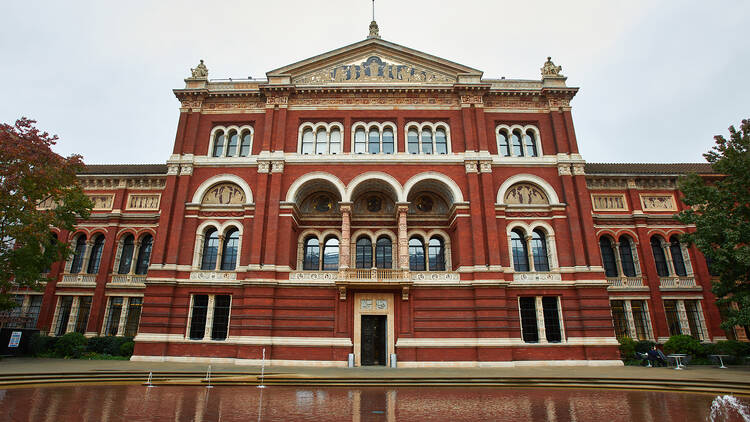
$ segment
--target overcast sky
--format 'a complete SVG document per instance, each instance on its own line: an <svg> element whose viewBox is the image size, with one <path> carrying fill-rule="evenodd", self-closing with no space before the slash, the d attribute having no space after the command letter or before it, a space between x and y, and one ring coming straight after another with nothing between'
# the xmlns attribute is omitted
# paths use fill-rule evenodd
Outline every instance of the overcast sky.
<svg viewBox="0 0 750 422"><path fill-rule="evenodd" d="M582 88L571 104L581 153L588 162L698 162L713 143L713 134L726 134L728 126L750 117L750 1L615 1L376 0L376 17L383 39L485 71L484 78L540 79L539 69L548 55L562 68L569 85ZM0 121L10 123L23 115L38 121L38 126L61 137L56 150L62 154L81 153L86 163L163 163L170 155L176 131L180 105L170 90L184 87L183 80L202 57L213 78L265 77L265 72L366 38L371 17L370 0L280 1L138 1L119 2L99 1L4 1L0 29L0 79L4 81L0 104Z"/></svg>

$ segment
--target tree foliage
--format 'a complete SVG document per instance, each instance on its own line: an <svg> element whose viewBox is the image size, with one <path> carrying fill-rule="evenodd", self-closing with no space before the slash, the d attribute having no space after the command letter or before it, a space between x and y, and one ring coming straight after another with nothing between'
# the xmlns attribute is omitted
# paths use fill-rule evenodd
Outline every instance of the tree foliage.
<svg viewBox="0 0 750 422"><path fill-rule="evenodd" d="M737 308L728 307L723 328L727 329L735 325L750 325L750 120L744 119L738 132L733 125L729 130L729 139L715 135L716 145L704 156L720 177L714 180L706 180L695 174L688 175L680 180L679 186L684 195L683 202L692 208L677 214L677 219L683 223L695 225L696 231L683 237L688 243L695 244L708 260L713 274L719 277L711 289L719 299L718 304L736 303Z"/></svg>
<svg viewBox="0 0 750 422"><path fill-rule="evenodd" d="M65 258L69 252L67 243L53 239L50 228L72 229L78 217L88 218L92 205L77 182L76 173L83 169L83 163L80 156L75 155L65 158L52 151L51 147L58 138L38 130L34 125L35 121L21 117L14 125L0 124L0 310L13 308L17 304L9 298L9 291L18 287L37 288L42 273L46 272L52 263ZM39 209L43 203L52 206Z"/></svg>

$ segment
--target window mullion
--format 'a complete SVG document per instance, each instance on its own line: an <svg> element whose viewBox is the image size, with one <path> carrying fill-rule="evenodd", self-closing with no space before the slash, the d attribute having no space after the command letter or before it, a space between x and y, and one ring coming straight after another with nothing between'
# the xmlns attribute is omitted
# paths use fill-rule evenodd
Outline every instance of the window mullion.
<svg viewBox="0 0 750 422"><path fill-rule="evenodd" d="M544 313L542 297L540 296L535 297L536 305L537 327L538 334L540 343L546 343L547 341L546 334L546 330L544 318Z"/></svg>
<svg viewBox="0 0 750 422"><path fill-rule="evenodd" d="M203 340L210 340L212 336L213 325L215 306L215 295L208 295L208 302L206 312L206 319L204 331L204 335Z"/></svg>

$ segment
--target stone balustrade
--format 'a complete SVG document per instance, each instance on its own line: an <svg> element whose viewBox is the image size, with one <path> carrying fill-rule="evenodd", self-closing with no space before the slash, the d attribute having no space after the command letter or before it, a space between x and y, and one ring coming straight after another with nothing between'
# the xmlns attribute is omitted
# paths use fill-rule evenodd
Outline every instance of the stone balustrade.
<svg viewBox="0 0 750 422"><path fill-rule="evenodd" d="M643 281L643 277L608 277L607 280L609 284L609 289L620 289L641 288L645 287Z"/></svg>
<svg viewBox="0 0 750 422"><path fill-rule="evenodd" d="M146 279L146 275L122 274L113 274L111 279L111 283L116 284L145 284Z"/></svg>
<svg viewBox="0 0 750 422"><path fill-rule="evenodd" d="M96 285L96 280L97 274L82 274L63 274L62 279L60 283L65 284L89 284Z"/></svg>
<svg viewBox="0 0 750 422"><path fill-rule="evenodd" d="M679 289L684 288L689 289L693 289L698 287L694 277L660 277L660 288Z"/></svg>

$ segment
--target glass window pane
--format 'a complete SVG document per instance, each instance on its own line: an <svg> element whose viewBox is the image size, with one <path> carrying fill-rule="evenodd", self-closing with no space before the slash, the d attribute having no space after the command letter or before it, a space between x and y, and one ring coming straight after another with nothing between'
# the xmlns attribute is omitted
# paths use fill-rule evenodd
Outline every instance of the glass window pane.
<svg viewBox="0 0 750 422"><path fill-rule="evenodd" d="M311 154L313 151L313 146L314 142L313 137L313 133L311 129L307 129L303 131L302 142L302 149L301 154Z"/></svg>
<svg viewBox="0 0 750 422"><path fill-rule="evenodd" d="M104 235L99 235L94 239L94 244L91 251L91 255L89 259L89 264L87 270L88 274L97 274L99 270L104 243Z"/></svg>
<svg viewBox="0 0 750 422"><path fill-rule="evenodd" d="M535 271L549 271L549 265L546 244L546 239L543 233L542 233L537 230L532 231L532 237L531 244L534 263Z"/></svg>
<svg viewBox="0 0 750 422"><path fill-rule="evenodd" d="M632 314L634 319L634 323L636 331L636 338L639 340L647 340L649 337L649 328L647 312L645 301L641 300L631 300L631 306Z"/></svg>
<svg viewBox="0 0 750 422"><path fill-rule="evenodd" d="M203 339L205 332L206 321L208 305L208 295L194 295L193 300L193 305L191 322L189 336L190 339L197 340Z"/></svg>
<svg viewBox="0 0 750 422"><path fill-rule="evenodd" d="M338 154L341 150L341 131L337 128L331 129L330 138L330 154Z"/></svg>
<svg viewBox="0 0 750 422"><path fill-rule="evenodd" d="M77 239L70 271L71 274L76 274L81 271L86 247L86 237L82 235L77 238Z"/></svg>
<svg viewBox="0 0 750 422"><path fill-rule="evenodd" d="M554 343L561 342L561 332L558 308L558 297L543 297L542 300L543 314L545 326L545 333L548 342Z"/></svg>
<svg viewBox="0 0 750 422"><path fill-rule="evenodd" d="M366 237L360 237L356 243L356 268L365 269L372 268L372 244L370 239Z"/></svg>
<svg viewBox="0 0 750 422"><path fill-rule="evenodd" d="M123 297L110 297L110 305L107 317L107 324L105 330L105 335L109 336L113 336L117 335L123 303Z"/></svg>
<svg viewBox="0 0 750 422"><path fill-rule="evenodd" d="M37 323L40 312L43 296L41 295L31 295L29 307L27 313L28 318L26 324L26 328L36 328Z"/></svg>
<svg viewBox="0 0 750 422"><path fill-rule="evenodd" d="M75 331L79 333L84 334L86 331L92 300L92 296L80 296L79 299L79 305L76 323Z"/></svg>
<svg viewBox="0 0 750 422"><path fill-rule="evenodd" d="M407 137L408 139L408 152L411 154L415 154L419 153L419 140L418 133L416 129L409 129Z"/></svg>
<svg viewBox="0 0 750 422"><path fill-rule="evenodd" d="M369 138L368 151L370 153L380 153L380 135L378 129L372 127L369 132L368 140Z"/></svg>
<svg viewBox="0 0 750 422"><path fill-rule="evenodd" d="M392 129L386 128L383 132L383 153L390 154L394 154L394 135Z"/></svg>
<svg viewBox="0 0 750 422"><path fill-rule="evenodd" d="M677 300L664 300L664 307L670 336L674 335L678 335L682 334L680 320L677 307Z"/></svg>
<svg viewBox="0 0 750 422"><path fill-rule="evenodd" d="M497 134L498 144L498 151L501 156L510 156L510 146L508 140L508 136L506 132L502 131Z"/></svg>
<svg viewBox="0 0 750 422"><path fill-rule="evenodd" d="M238 134L235 132L230 132L229 137L229 141L227 149L227 155L228 157L232 157L236 155L237 151L238 141Z"/></svg>
<svg viewBox="0 0 750 422"><path fill-rule="evenodd" d="M228 231L225 235L222 255L221 270L233 270L236 268L237 260L237 255L239 243L239 231L235 229Z"/></svg>
<svg viewBox="0 0 750 422"><path fill-rule="evenodd" d="M525 272L529 271L529 266L527 248L523 234L520 232L515 230L511 232L511 239L514 271Z"/></svg>
<svg viewBox="0 0 750 422"><path fill-rule="evenodd" d="M214 146L212 155L215 157L222 157L224 149L225 137L223 131L218 131L214 138Z"/></svg>
<svg viewBox="0 0 750 422"><path fill-rule="evenodd" d="M355 132L355 153L364 153L366 148L366 137L365 130L359 127Z"/></svg>
<svg viewBox="0 0 750 422"><path fill-rule="evenodd" d="M217 229L210 229L204 236L203 256L202 257L201 270L215 270L217 261L219 242Z"/></svg>
<svg viewBox="0 0 750 422"><path fill-rule="evenodd" d="M128 274L130 270L133 256L134 252L134 235L127 235L123 242L118 271L119 274Z"/></svg>
<svg viewBox="0 0 750 422"><path fill-rule="evenodd" d="M521 142L521 136L520 131L513 131L512 136L511 134L511 139L513 150L513 155L521 157L524 156L523 150Z"/></svg>
<svg viewBox="0 0 750 422"><path fill-rule="evenodd" d="M533 297L520 297L519 302L521 323L522 337L524 342L531 343L535 343L539 341L538 327L537 323L536 306L536 299Z"/></svg>
<svg viewBox="0 0 750 422"><path fill-rule="evenodd" d="M537 153L536 138L534 132L528 129L524 137L527 155L531 157L536 157Z"/></svg>
<svg viewBox="0 0 750 422"><path fill-rule="evenodd" d="M244 132L242 136L242 141L240 151L240 156L245 157L250 155L250 151L252 140L252 136L250 132Z"/></svg>
<svg viewBox="0 0 750 422"><path fill-rule="evenodd" d="M409 240L409 253L410 271L425 271L426 267L425 256L425 252L423 243L421 239L414 237Z"/></svg>
<svg viewBox="0 0 750 422"><path fill-rule="evenodd" d="M432 131L428 128L424 128L422 131L421 141L422 147L422 152L426 154L432 154L433 150L432 139Z"/></svg>
<svg viewBox="0 0 750 422"><path fill-rule="evenodd" d="M612 247L611 241L608 237L604 236L600 240L600 248L606 277L617 277L618 275L614 251Z"/></svg>
<svg viewBox="0 0 750 422"><path fill-rule="evenodd" d="M214 301L214 308L212 329L211 336L211 340L224 340L227 338L231 299L230 295L216 295Z"/></svg>
<svg viewBox="0 0 750 422"><path fill-rule="evenodd" d="M657 236L653 236L650 241L658 275L661 277L667 277L669 273L668 267L666 261L666 257L663 249L661 246L661 238Z"/></svg>
<svg viewBox="0 0 750 422"><path fill-rule="evenodd" d="M445 271L445 253L442 239L438 237L432 237L429 241L428 251L429 263L429 271Z"/></svg>
<svg viewBox="0 0 750 422"><path fill-rule="evenodd" d="M634 259L633 254L632 245L628 237L622 235L619 240L620 245L619 248L620 255L622 267L623 272L625 276L630 277L635 277L636 273Z"/></svg>
<svg viewBox="0 0 750 422"><path fill-rule="evenodd" d="M613 319L615 334L618 339L624 337L629 337L628 332L628 326L626 317L624 301L620 300L612 300L611 303L611 311Z"/></svg>
<svg viewBox="0 0 750 422"><path fill-rule="evenodd" d="M672 260L674 265L674 269L677 276L687 276L686 268L683 255L681 246L679 240L673 235L670 239L670 251L672 256Z"/></svg>
<svg viewBox="0 0 750 422"><path fill-rule="evenodd" d="M316 154L326 154L328 151L328 145L327 134L325 130L319 129L316 135Z"/></svg>
<svg viewBox="0 0 750 422"><path fill-rule="evenodd" d="M338 269L339 263L339 240L333 237L327 239L324 244L323 261L323 270L330 271Z"/></svg>
<svg viewBox="0 0 750 422"><path fill-rule="evenodd" d="M136 274L143 275L147 273L150 260L150 255L152 250L153 242L153 238L151 235L147 235L142 238L138 256L137 261L135 272Z"/></svg>
<svg viewBox="0 0 750 422"><path fill-rule="evenodd" d="M304 251L303 270L319 270L319 256L320 258L319 242L317 238L313 237L308 237L305 242Z"/></svg>
<svg viewBox="0 0 750 422"><path fill-rule="evenodd" d="M436 130L435 138L436 146L436 154L447 154L447 138L445 130L441 128Z"/></svg>
<svg viewBox="0 0 750 422"><path fill-rule="evenodd" d="M377 268L390 269L392 268L392 242L390 238L386 236L381 236L376 243L376 255L375 259Z"/></svg>
<svg viewBox="0 0 750 422"><path fill-rule="evenodd" d="M71 311L72 306L73 296L59 296L58 299L60 302L60 307L58 311L58 317L56 327L56 336L61 336L66 333Z"/></svg>
<svg viewBox="0 0 750 422"><path fill-rule="evenodd" d="M124 334L124 336L129 337L134 337L137 333L141 312L143 299L138 297L130 297L126 320L126 324Z"/></svg>

